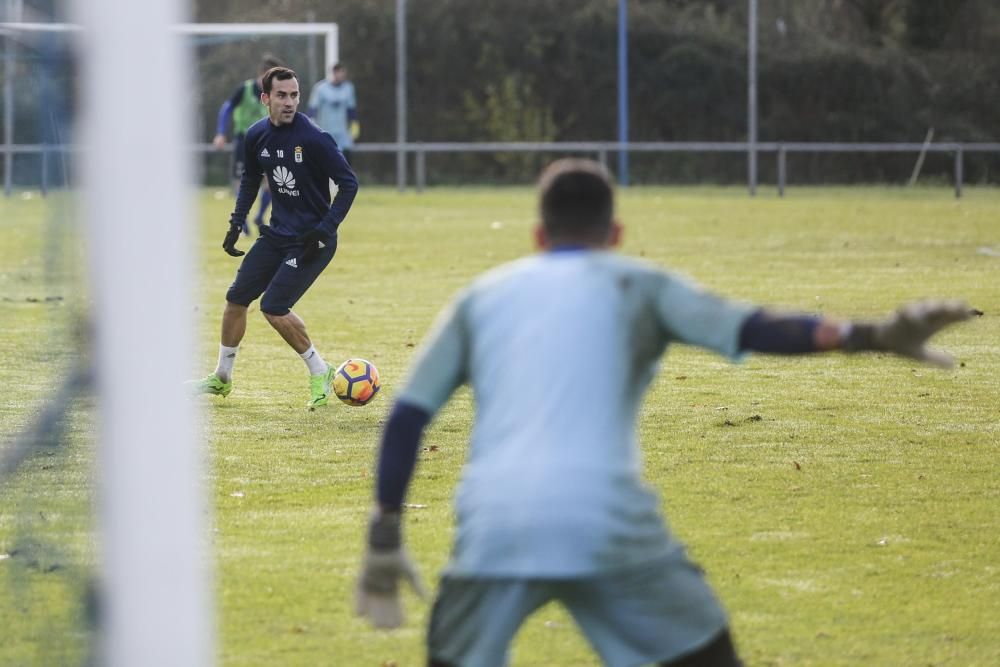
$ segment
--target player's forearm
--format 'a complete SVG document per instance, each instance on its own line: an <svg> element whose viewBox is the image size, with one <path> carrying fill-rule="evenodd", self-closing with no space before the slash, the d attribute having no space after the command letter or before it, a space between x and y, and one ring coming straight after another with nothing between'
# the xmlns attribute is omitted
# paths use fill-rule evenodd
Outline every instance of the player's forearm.
<svg viewBox="0 0 1000 667"><path fill-rule="evenodd" d="M419 446L424 429L432 416L423 409L404 402L398 402L394 405L383 431L377 472L376 499L381 510L387 512L398 512L402 505L407 489L415 468Z"/></svg>
<svg viewBox="0 0 1000 667"><path fill-rule="evenodd" d="M832 350L841 348L846 329L843 323L831 319L806 315L775 313L762 309L754 313L743 325L740 335L740 348L744 351L778 354L802 354Z"/></svg>
<svg viewBox="0 0 1000 667"><path fill-rule="evenodd" d="M217 118L216 134L221 135L225 135L229 119L232 114L233 107L228 99L221 106L218 113Z"/></svg>
<svg viewBox="0 0 1000 667"><path fill-rule="evenodd" d="M321 223L321 227L325 228L328 233L333 233L345 218L351 207L358 191L358 184L357 177L349 166L341 153L337 151L336 158L331 160L329 173L336 184L338 189L328 212Z"/></svg>
<svg viewBox="0 0 1000 667"><path fill-rule="evenodd" d="M231 217L231 222L237 222L241 223L245 222L258 193L263 175L259 172L252 172L246 167L242 175L236 203L233 213Z"/></svg>

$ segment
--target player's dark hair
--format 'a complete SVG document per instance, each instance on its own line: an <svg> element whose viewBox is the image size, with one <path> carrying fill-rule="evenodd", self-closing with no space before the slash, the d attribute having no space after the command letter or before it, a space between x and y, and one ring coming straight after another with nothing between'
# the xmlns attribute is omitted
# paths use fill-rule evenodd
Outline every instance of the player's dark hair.
<svg viewBox="0 0 1000 667"><path fill-rule="evenodd" d="M556 160L544 170L539 178L540 210L543 228L550 239L567 241L600 242L606 238L613 221L614 197L612 178L606 168L599 163L591 160L576 158Z"/></svg>
<svg viewBox="0 0 1000 667"><path fill-rule="evenodd" d="M345 69L344 65L338 62L339 63L335 63L332 67L332 71L337 72L337 71L341 71Z"/></svg>
<svg viewBox="0 0 1000 667"><path fill-rule="evenodd" d="M291 68L280 66L270 68L263 76L261 83L264 94L270 94L272 87L272 82L276 79L282 81L292 79L298 80L297 74Z"/></svg>

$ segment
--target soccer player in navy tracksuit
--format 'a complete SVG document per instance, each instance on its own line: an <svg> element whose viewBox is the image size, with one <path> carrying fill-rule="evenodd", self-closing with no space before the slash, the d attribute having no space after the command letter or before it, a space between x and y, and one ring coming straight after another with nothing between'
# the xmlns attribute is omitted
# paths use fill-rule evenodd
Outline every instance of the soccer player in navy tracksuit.
<svg viewBox="0 0 1000 667"><path fill-rule="evenodd" d="M348 213L359 187L356 177L333 138L296 110L300 102L299 83L294 70L276 66L263 75L261 102L268 107L268 117L250 126L245 139L244 169L237 201L222 248L234 258L246 254L235 246L258 191L261 178L266 176L273 198L270 225L266 225L244 259L229 290L223 315L219 359L216 371L195 383L197 391L225 397L232 391L232 370L239 345L245 333L248 305L263 295L260 307L266 319L304 360L310 372L310 410L328 403L334 369L325 362L311 342L302 319L290 310L333 259L337 246L337 229ZM336 183L338 191L331 204L329 180Z"/></svg>

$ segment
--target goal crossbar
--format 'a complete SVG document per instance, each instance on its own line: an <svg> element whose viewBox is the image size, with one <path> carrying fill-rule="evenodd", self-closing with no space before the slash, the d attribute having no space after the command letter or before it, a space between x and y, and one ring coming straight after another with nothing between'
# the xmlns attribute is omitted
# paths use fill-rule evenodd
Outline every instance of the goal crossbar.
<svg viewBox="0 0 1000 667"><path fill-rule="evenodd" d="M327 67L337 62L339 49L339 31L337 23L183 23L174 26L180 33L191 35L316 35L325 37L325 58ZM0 22L0 34L11 35L27 32L71 32L81 30L81 25L67 23Z"/></svg>

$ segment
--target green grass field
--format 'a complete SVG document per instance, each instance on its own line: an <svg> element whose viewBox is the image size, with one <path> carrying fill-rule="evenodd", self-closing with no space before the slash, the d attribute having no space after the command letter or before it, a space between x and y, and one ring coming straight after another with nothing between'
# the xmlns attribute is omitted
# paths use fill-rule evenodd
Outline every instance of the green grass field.
<svg viewBox="0 0 1000 667"><path fill-rule="evenodd" d="M623 251L673 267L717 291L762 304L842 316L875 317L912 298L963 297L987 315L943 334L938 341L962 362L954 371L939 371L883 356L752 357L738 366L694 349L672 348L643 408L641 426L648 482L661 493L667 518L705 570L731 615L734 636L748 665L994 666L1000 663L1000 204L1000 191L969 188L960 202L946 189L796 189L782 201L769 193L750 200L741 189L635 188L621 194L620 213L627 230ZM424 664L423 638L429 607L408 595L409 621L400 632L378 633L351 615L352 592L360 558L379 429L415 348L441 305L474 274L532 251L533 193L528 189L447 189L415 194L364 188L341 234L338 257L296 309L329 362L360 355L376 363L384 380L383 394L370 406L308 413L306 367L254 310L236 368L236 390L225 400L204 399L204 443L211 468L220 665L416 666ZM0 486L0 664L74 664L88 649L80 599L95 554L90 523L94 427L91 407L74 410L67 447L46 449ZM6 400L0 402L0 433L12 433L27 424L72 354L67 331L84 301L79 259L54 273L42 250L66 232L50 226L58 201L0 200L0 296L4 309L0 354ZM470 396L463 390L430 428L409 498L406 539L430 584L446 561L451 535L451 496L463 461L471 414ZM192 378L214 369L223 296L238 264L219 249L232 201L199 194L198 360ZM515 642L514 667L580 666L600 664L565 614L550 606L531 618ZM73 237L60 256L78 259Z"/></svg>

